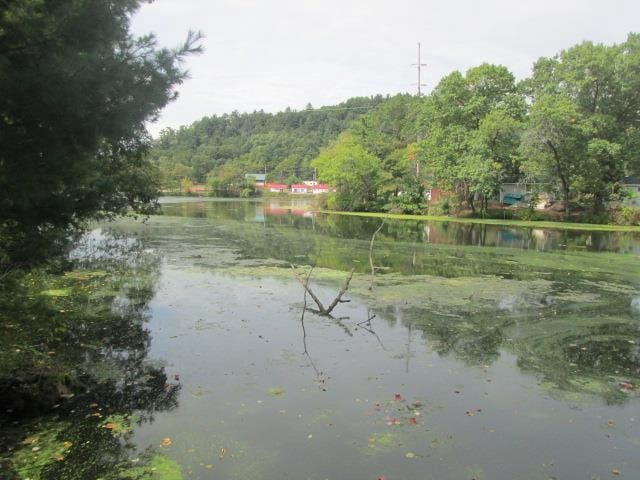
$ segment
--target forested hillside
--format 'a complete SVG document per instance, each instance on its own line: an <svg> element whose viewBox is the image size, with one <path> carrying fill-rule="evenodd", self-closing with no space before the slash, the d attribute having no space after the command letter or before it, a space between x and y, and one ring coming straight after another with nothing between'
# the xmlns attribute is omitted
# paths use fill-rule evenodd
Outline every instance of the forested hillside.
<svg viewBox="0 0 640 480"><path fill-rule="evenodd" d="M355 98L336 106L271 114L259 112L208 117L175 131L166 129L157 141L153 155L160 166L166 187L178 186L180 179L209 183L214 194L249 192L249 185L243 185L245 172L267 172L272 180L291 182L311 177L312 168L316 168L320 179L338 188L336 194L328 197L328 209L376 211L389 210L418 213L425 211L425 189L435 187L447 193L447 208L487 214L489 200L496 198L504 182L528 183L529 205L539 204L539 193L568 219L573 211L590 213L592 219L606 219L608 207L629 196L623 178L640 174L640 35L631 33L621 44L607 45L585 42L534 63L531 76L519 82L506 66L483 63L464 72L455 71L445 76L428 96L399 95L383 97Z"/></svg>
<svg viewBox="0 0 640 480"><path fill-rule="evenodd" d="M321 148L331 142L355 119L372 110L385 101L386 97L379 95L374 97L363 97L353 98L334 106L315 109L310 106L301 111L287 110L274 114L261 111L250 113L234 113L202 118L189 126L163 130L152 152L152 156L158 163L163 173L163 183L168 187L178 185L181 179L186 177L197 183L206 182L208 177L218 178L223 183L243 178L245 172L268 172L273 178L306 177L311 173L310 161L318 155Z"/></svg>

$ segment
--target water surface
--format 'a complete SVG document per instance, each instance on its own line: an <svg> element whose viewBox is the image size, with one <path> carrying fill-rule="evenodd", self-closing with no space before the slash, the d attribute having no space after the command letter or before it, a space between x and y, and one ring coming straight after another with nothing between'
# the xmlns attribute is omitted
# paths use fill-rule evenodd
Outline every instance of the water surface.
<svg viewBox="0 0 640 480"><path fill-rule="evenodd" d="M303 205L278 202L167 201L162 214L142 222L124 221L99 228L87 241L85 249L113 237L135 243L153 259L152 293L137 305L144 314L145 348L137 360L162 371L162 383L127 404L127 415L136 417L126 435L118 441L129 444L123 457L134 464L146 448L177 462L185 478L290 479L550 479L635 478L640 470L640 239L637 234L512 228L450 223L398 221L309 214ZM355 274L344 299L328 319L303 309L315 306L294 275L309 275L311 288L325 305L331 302L352 270ZM115 307L133 304L124 293L114 300ZM88 426L73 442L90 437ZM52 468L42 478L60 478ZM370 252L376 275L371 276Z"/></svg>

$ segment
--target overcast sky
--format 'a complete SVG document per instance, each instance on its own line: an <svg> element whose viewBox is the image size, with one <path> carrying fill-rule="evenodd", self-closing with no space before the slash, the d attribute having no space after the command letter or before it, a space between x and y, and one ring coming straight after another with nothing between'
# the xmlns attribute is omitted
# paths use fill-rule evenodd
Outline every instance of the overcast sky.
<svg viewBox="0 0 640 480"><path fill-rule="evenodd" d="M205 53L188 59L187 65L192 77L181 86L179 99L166 108L160 120L149 127L154 136L162 128L188 124L206 115L258 110L279 111L289 106L300 110L309 102L315 107L334 104L353 96L415 92L417 54L417 41L422 42L422 61L427 64L422 78L429 92L445 74L485 62L505 64L520 78L527 76L534 61L541 56L548 56L584 40L608 43L623 42L628 32L640 30L640 0L261 0L157 0L152 4L143 6L132 22L136 34L156 33L162 45L174 46L184 39L189 28L201 30L206 36L204 41Z"/></svg>

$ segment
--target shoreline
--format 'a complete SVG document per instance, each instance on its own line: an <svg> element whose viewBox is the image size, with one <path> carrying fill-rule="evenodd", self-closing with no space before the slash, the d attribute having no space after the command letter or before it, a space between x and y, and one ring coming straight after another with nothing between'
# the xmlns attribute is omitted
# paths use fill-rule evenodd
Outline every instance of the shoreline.
<svg viewBox="0 0 640 480"><path fill-rule="evenodd" d="M608 231L631 232L640 233L640 226L611 225L607 224L597 224L545 221L505 220L495 219L467 218L443 216L418 215L404 214L393 214L381 212L355 212L324 210L311 210L319 213L340 215L403 220L428 221L449 222L519 227L523 228L543 228L576 230L589 231Z"/></svg>

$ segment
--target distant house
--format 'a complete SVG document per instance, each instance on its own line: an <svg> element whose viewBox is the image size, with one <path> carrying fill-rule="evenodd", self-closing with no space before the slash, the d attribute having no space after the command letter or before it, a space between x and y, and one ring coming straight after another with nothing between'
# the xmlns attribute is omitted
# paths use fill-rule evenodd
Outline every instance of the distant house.
<svg viewBox="0 0 640 480"><path fill-rule="evenodd" d="M260 173L248 173L244 175L245 180L249 179L253 179L255 183L255 186L260 186L260 187L265 185L266 178L266 174Z"/></svg>
<svg viewBox="0 0 640 480"><path fill-rule="evenodd" d="M207 194L210 190L210 188L206 185L199 184L195 184L190 187L189 190L190 193L201 195Z"/></svg>
<svg viewBox="0 0 640 480"><path fill-rule="evenodd" d="M291 185L291 192L295 194L304 194L308 193L309 188L306 184L302 183L304 184L295 184Z"/></svg>
<svg viewBox="0 0 640 480"><path fill-rule="evenodd" d="M314 194L318 194L327 193L333 190L334 189L330 186L325 184L318 184L312 187L312 193Z"/></svg>
<svg viewBox="0 0 640 480"><path fill-rule="evenodd" d="M310 180L303 181L303 183L308 186L315 186L319 183L317 181L311 180Z"/></svg>
<svg viewBox="0 0 640 480"><path fill-rule="evenodd" d="M500 190L500 203L507 205L515 205L521 202L525 202L530 201L534 193L536 193L545 199L545 201L554 201L554 195L548 191L550 185L539 183L514 183L502 183Z"/></svg>
<svg viewBox="0 0 640 480"><path fill-rule="evenodd" d="M271 183L267 183L266 185L265 183L265 188L269 190L271 192L278 193L282 193L286 191L287 189L287 185L285 184Z"/></svg>
<svg viewBox="0 0 640 480"><path fill-rule="evenodd" d="M630 196L623 202L624 205L631 206L640 206L640 177L634 176L628 176L623 181L625 188Z"/></svg>
<svg viewBox="0 0 640 480"><path fill-rule="evenodd" d="M425 196L426 196L427 200L432 203L437 203L445 196L443 191L439 188L435 187L431 187L433 188L428 189Z"/></svg>

